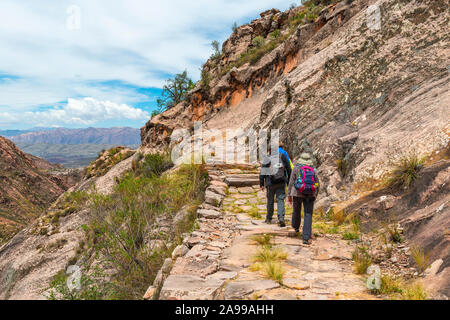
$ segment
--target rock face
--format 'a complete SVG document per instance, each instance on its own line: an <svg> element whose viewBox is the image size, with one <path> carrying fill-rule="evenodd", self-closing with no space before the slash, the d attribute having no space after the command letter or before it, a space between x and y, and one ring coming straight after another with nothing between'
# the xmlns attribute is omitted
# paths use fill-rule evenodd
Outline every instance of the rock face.
<svg viewBox="0 0 450 320"><path fill-rule="evenodd" d="M224 44L220 59L211 59L205 64L204 71L210 74L211 80L206 88L198 84L186 101L149 121L141 130L143 145L149 148L160 148L170 143L170 134L177 128L192 129L194 120L201 120L207 129L281 129L281 138L294 158L304 152L312 153L315 164L327 185L326 194L330 201L346 200L351 190L342 190L342 185L349 185L358 191L364 191L378 184L390 169L386 162L397 159L401 153L415 149L423 156L448 148L449 120L448 106L450 102L448 64L449 56L447 22L449 15L444 2L436 0L395 1L391 0L370 1L357 0L346 6L345 1L325 7L314 22L299 25L292 30L292 18L302 7L285 12L269 11L249 24L239 27ZM259 36L269 43L275 28L285 37L273 50L269 50L257 61L240 64L239 57L253 48L252 40ZM379 5L381 13L381 29L368 28L367 5ZM336 161L344 161L345 173L340 175L336 169Z"/></svg>
<svg viewBox="0 0 450 320"><path fill-rule="evenodd" d="M14 143L0 136L0 245L11 237L14 233L23 228L41 213L65 191L79 181L82 174L75 170L66 170L59 166L50 164L44 160L24 153L17 148Z"/></svg>
<svg viewBox="0 0 450 320"><path fill-rule="evenodd" d="M310 153L321 180L322 188L315 208L326 211L337 203L348 212L354 210L367 218L374 219L376 210L381 210L385 219L394 212L404 225L406 236L415 243L424 246L434 259L444 259L443 269L448 268L448 159L450 127L450 113L449 68L450 54L448 24L448 1L432 0L355 0L350 3L344 1L326 6L313 22L294 23L297 16L305 9L301 7L282 12L271 10L261 14L261 18L238 28L223 45L221 58L211 59L204 65L203 73L209 76L206 82L200 83L191 91L186 101L150 120L141 130L143 146L152 150L179 143L169 139L174 129L183 128L193 131L194 121L201 121L205 129L224 131L228 129L243 130L280 129L280 135L292 159L304 152ZM420 157L427 157L427 169L410 191L387 190L382 187L396 161L409 152L417 152ZM227 178L225 173L223 179L232 188L258 184L238 177ZM367 8L372 5L380 9L380 26L371 24L371 16ZM266 44L273 43L273 48L262 47L260 56L255 55L255 37L263 37ZM274 30L279 30L281 38L272 43ZM448 295L448 283L439 289Z"/></svg>

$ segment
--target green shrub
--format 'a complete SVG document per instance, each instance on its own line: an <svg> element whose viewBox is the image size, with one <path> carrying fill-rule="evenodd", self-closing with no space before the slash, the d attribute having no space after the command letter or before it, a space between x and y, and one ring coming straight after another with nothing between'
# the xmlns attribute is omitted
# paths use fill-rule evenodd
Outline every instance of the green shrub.
<svg viewBox="0 0 450 320"><path fill-rule="evenodd" d="M285 89L286 103L286 107L292 103L293 96L292 91L292 89L288 81L286 81L285 84Z"/></svg>
<svg viewBox="0 0 450 320"><path fill-rule="evenodd" d="M200 79L201 87L205 90L209 90L210 86L210 82L212 77L211 76L209 72L204 68L202 68L201 73L201 81Z"/></svg>
<svg viewBox="0 0 450 320"><path fill-rule="evenodd" d="M261 48L265 43L265 39L261 36L256 36L252 41L253 46L255 46L257 48Z"/></svg>
<svg viewBox="0 0 450 320"><path fill-rule="evenodd" d="M427 293L423 287L423 285L419 283L413 283L406 287L403 292L402 297L403 300L425 300L429 297Z"/></svg>
<svg viewBox="0 0 450 320"><path fill-rule="evenodd" d="M55 275L52 280L49 287L44 291L47 291L46 295L48 300L101 300L105 298L110 290L108 282L104 281L105 275L97 269L89 275L82 273L80 281L81 288L71 290L67 285L68 276L63 269Z"/></svg>
<svg viewBox="0 0 450 320"><path fill-rule="evenodd" d="M367 248L363 247L357 247L353 253L352 258L354 262L355 272L358 274L365 274L369 266L371 265L372 261L370 254L368 252Z"/></svg>
<svg viewBox="0 0 450 320"><path fill-rule="evenodd" d="M232 26L232 28L231 28L233 33L237 31L238 27L237 22L234 22Z"/></svg>
<svg viewBox="0 0 450 320"><path fill-rule="evenodd" d="M262 235L256 235L251 238L254 242L260 245L265 246L271 247L272 246L272 242L273 236L270 234L264 234Z"/></svg>
<svg viewBox="0 0 450 320"><path fill-rule="evenodd" d="M408 155L404 156L395 164L394 163L394 168L386 182L386 186L393 188L399 188L408 189L412 183L417 179L419 172L423 169L424 159L420 159L416 153L413 152Z"/></svg>
<svg viewBox="0 0 450 320"><path fill-rule="evenodd" d="M354 240L359 239L359 233L348 231L350 232L345 232L342 237L343 237L344 240Z"/></svg>
<svg viewBox="0 0 450 320"><path fill-rule="evenodd" d="M166 153L159 153L149 154L144 157L144 160L137 164L135 166L136 175L140 177L145 177L149 178L155 175L159 175L173 166L170 155L167 151Z"/></svg>
<svg viewBox="0 0 450 320"><path fill-rule="evenodd" d="M270 35L270 36L272 39L276 39L280 37L281 33L279 29L275 29Z"/></svg>
<svg viewBox="0 0 450 320"><path fill-rule="evenodd" d="M169 174L160 174L172 165L165 154L147 155L143 161L136 165L136 172L130 172L126 174L117 186L113 194L109 196L97 195L92 195L91 220L87 231L95 250L115 272L110 281L114 294L109 296L110 299L141 299L146 290L152 283L165 258L169 257L173 248L181 242L181 234L193 229L195 225L195 216L189 218L186 222L174 228L173 232L166 234L160 234L160 238L166 245L157 251L151 251L144 241L148 233L154 226L157 217L161 215L170 216L186 205L195 207L202 201L207 182L207 175L202 165L189 165L183 166Z"/></svg>
<svg viewBox="0 0 450 320"><path fill-rule="evenodd" d="M382 275L380 281L381 282L380 289L379 293L388 295L397 293L402 294L403 290L404 284L401 278L395 278L389 275Z"/></svg>
<svg viewBox="0 0 450 320"><path fill-rule="evenodd" d="M264 271L267 277L281 284L282 284L283 278L285 272L282 266L279 262L273 261L269 261L263 264Z"/></svg>
<svg viewBox="0 0 450 320"><path fill-rule="evenodd" d="M429 265L429 255L421 248L417 246L415 246L411 248L411 256L413 259L417 268L420 273L424 272L428 267Z"/></svg>
<svg viewBox="0 0 450 320"><path fill-rule="evenodd" d="M401 243L403 240L400 232L397 227L398 226L389 226L388 224L387 229L390 236L391 241L395 243Z"/></svg>

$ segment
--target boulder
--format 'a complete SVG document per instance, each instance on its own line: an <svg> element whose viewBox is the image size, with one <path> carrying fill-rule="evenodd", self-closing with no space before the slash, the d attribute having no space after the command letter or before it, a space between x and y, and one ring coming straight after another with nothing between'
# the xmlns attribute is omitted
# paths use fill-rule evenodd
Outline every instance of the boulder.
<svg viewBox="0 0 450 320"><path fill-rule="evenodd" d="M219 271L204 278L194 275L170 275L166 280L161 290L160 297L161 300L173 299L194 300L210 300L214 299L225 282L225 281L236 277L237 273L233 272Z"/></svg>
<svg viewBox="0 0 450 320"><path fill-rule="evenodd" d="M214 210L201 209L197 211L199 217L202 217L208 219L215 219L221 217L222 214L218 211Z"/></svg>
<svg viewBox="0 0 450 320"><path fill-rule="evenodd" d="M216 207L219 207L221 204L224 196L221 195L213 192L209 190L208 189L205 193L205 202Z"/></svg>
<svg viewBox="0 0 450 320"><path fill-rule="evenodd" d="M187 254L188 251L189 253L189 248L185 245L183 244L178 246L173 250L172 255L172 259L174 259L174 260L179 257L181 257Z"/></svg>
<svg viewBox="0 0 450 320"><path fill-rule="evenodd" d="M147 290L143 297L144 300L152 300L156 291L156 287L152 286L150 286Z"/></svg>

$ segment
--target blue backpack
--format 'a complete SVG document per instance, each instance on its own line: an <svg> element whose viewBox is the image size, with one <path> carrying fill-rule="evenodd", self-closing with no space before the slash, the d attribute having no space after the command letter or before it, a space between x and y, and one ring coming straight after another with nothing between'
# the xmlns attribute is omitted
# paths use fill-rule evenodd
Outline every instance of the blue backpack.
<svg viewBox="0 0 450 320"><path fill-rule="evenodd" d="M307 196L310 196L314 195L317 189L318 185L315 174L314 168L304 165L299 165L297 166L301 169L300 170L299 174L294 184L294 186L297 190L300 193Z"/></svg>

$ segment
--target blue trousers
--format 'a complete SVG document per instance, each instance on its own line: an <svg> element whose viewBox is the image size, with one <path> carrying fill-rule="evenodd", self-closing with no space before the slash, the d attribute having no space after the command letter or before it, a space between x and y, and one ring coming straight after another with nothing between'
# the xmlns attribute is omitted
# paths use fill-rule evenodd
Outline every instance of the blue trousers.
<svg viewBox="0 0 450 320"><path fill-rule="evenodd" d="M274 197L276 197L277 205L277 214L279 222L284 222L285 214L285 203L284 203L286 195L285 194L285 186L283 183L283 186L274 186L268 187L266 192L267 198L267 219L270 220L272 219L274 211Z"/></svg>
<svg viewBox="0 0 450 320"><path fill-rule="evenodd" d="M314 204L315 198L307 198L293 197L293 207L292 226L296 231L299 230L301 223L301 209L303 203L304 211L304 217L303 230L302 234L303 240L309 240L312 235L312 217L314 208Z"/></svg>

